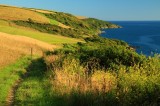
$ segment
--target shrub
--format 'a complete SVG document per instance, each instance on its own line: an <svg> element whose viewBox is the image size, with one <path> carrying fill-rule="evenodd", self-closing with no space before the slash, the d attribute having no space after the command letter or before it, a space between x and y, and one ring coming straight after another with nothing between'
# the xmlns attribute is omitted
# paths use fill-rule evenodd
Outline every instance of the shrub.
<svg viewBox="0 0 160 106"><path fill-rule="evenodd" d="M121 43L120 44L113 40L93 38L87 38L87 43L80 43L72 45L65 44L63 49L56 50L53 54L59 56L52 64L51 62L53 68L52 72L53 74L51 78L51 83L53 87L53 93L58 92L61 97L65 97L66 103L69 106L73 106L78 104L80 106L104 106L108 105L119 106L130 106L134 105L136 106L141 105L148 106L153 105L157 106L160 105L160 72L159 74L160 68L160 59L158 54L153 57L145 57L147 56L137 54L135 51L128 49L128 45Z"/></svg>

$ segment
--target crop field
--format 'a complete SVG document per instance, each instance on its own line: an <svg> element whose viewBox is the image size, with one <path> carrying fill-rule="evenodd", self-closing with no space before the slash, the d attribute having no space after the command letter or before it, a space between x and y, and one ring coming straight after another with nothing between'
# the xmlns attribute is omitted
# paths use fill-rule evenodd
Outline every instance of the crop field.
<svg viewBox="0 0 160 106"><path fill-rule="evenodd" d="M0 6L0 19L9 20L28 20L29 18L37 22L45 23L49 23L49 19L41 15L36 12L29 10L21 8L10 7L4 6Z"/></svg>
<svg viewBox="0 0 160 106"><path fill-rule="evenodd" d="M33 9L31 8L30 10L42 13L49 13L47 14L51 13L55 13L52 11L39 9Z"/></svg>
<svg viewBox="0 0 160 106"><path fill-rule="evenodd" d="M35 39L23 36L9 35L11 34L1 33L0 31L0 46L1 44L0 49L0 68L9 64L13 62L19 58L24 55L30 55L31 53L31 47L32 49L33 55L42 55L42 51L45 50L51 50L56 47L53 45L51 45L47 43L45 43L41 41L39 41Z"/></svg>

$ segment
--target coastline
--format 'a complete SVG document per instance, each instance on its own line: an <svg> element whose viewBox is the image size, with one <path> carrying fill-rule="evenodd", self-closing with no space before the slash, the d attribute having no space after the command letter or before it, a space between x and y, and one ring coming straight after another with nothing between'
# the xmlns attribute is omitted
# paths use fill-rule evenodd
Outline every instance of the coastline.
<svg viewBox="0 0 160 106"><path fill-rule="evenodd" d="M107 34L103 33L100 35L107 38L118 39L122 40L126 42L131 46L136 49L136 52L140 54L144 53L142 54L149 56L153 56L153 52L155 55L156 53L160 54L160 45L159 41L160 37L160 30L159 32L160 25L160 21L115 21L117 22L112 22L112 23L120 25L124 27L124 29L112 29L114 30L106 29L102 30L104 33L104 31L108 33Z"/></svg>

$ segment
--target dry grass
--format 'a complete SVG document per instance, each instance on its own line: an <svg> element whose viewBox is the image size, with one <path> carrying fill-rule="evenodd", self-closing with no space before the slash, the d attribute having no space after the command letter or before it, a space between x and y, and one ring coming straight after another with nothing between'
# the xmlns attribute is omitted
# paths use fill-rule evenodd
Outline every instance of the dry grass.
<svg viewBox="0 0 160 106"><path fill-rule="evenodd" d="M46 10L34 9L29 9L31 10L42 13L46 13L51 14L49 13L53 14L55 12Z"/></svg>
<svg viewBox="0 0 160 106"><path fill-rule="evenodd" d="M79 19L86 19L88 17L82 16L75 16Z"/></svg>
<svg viewBox="0 0 160 106"><path fill-rule="evenodd" d="M0 59L0 68L13 62L16 60L20 57L24 55L28 55L31 54L31 48L33 48L33 54L38 55L42 55L42 50L48 49L52 49L56 47L55 46L45 43L41 41L36 40L28 37L22 36L12 35L4 33L1 33L0 31L0 56L1 54Z"/></svg>
<svg viewBox="0 0 160 106"><path fill-rule="evenodd" d="M33 11L21 8L16 7L4 6L0 6L0 19L11 20L28 20L30 18L35 21L38 22L45 23L49 23L49 19Z"/></svg>
<svg viewBox="0 0 160 106"><path fill-rule="evenodd" d="M53 76L50 81L53 86L53 89L62 94L69 94L73 91L82 92L80 93L85 93L89 91L96 92L104 92L106 93L114 89L115 89L116 85L116 76L113 74L109 72L104 72L104 70L95 70L95 72L88 76L88 75L86 72L87 69L84 67L79 65L81 64L76 60L74 58L73 60L69 60L67 59L63 61L62 68L59 68L57 64L54 64L59 57L58 58L54 56L48 56L45 61L48 63L53 63L51 65L54 67ZM49 64L47 64L48 65L49 67Z"/></svg>
<svg viewBox="0 0 160 106"><path fill-rule="evenodd" d="M86 93L88 91L97 92L102 92L106 93L116 88L116 77L110 73L99 71L98 71L95 73L90 77L86 77L87 75L82 76L78 74L74 73L72 73L72 74L68 72L67 73L65 69L63 70L55 70L54 73L55 77L54 80L52 80L53 89L55 89L61 93L63 94L70 93L74 90L75 91L79 91L83 93ZM69 71L71 70L66 70Z"/></svg>
<svg viewBox="0 0 160 106"><path fill-rule="evenodd" d="M58 25L59 26L63 28L67 28L65 29L71 28L71 27L63 24L59 22Z"/></svg>

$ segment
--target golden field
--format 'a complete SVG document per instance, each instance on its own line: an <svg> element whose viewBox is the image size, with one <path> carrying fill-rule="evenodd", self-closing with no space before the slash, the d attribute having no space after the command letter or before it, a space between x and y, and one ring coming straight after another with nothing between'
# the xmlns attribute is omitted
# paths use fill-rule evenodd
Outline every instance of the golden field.
<svg viewBox="0 0 160 106"><path fill-rule="evenodd" d="M8 34L0 32L0 56L1 54L0 59L0 68L9 64L13 62L19 58L24 55L30 55L31 53L31 47L33 50L33 55L42 55L42 51L45 50L49 49L50 50L56 47L56 46L48 44L49 43L45 43L41 41L31 38L23 36L13 35Z"/></svg>
<svg viewBox="0 0 160 106"><path fill-rule="evenodd" d="M29 10L21 8L13 7L4 6L0 6L0 19L9 20L28 20L30 18L35 21L38 22L44 23L48 23L50 22L49 19L42 15L36 12Z"/></svg>
<svg viewBox="0 0 160 106"><path fill-rule="evenodd" d="M35 9L30 9L30 10L42 13L46 13L50 14L51 13L55 13L52 11L47 10Z"/></svg>

